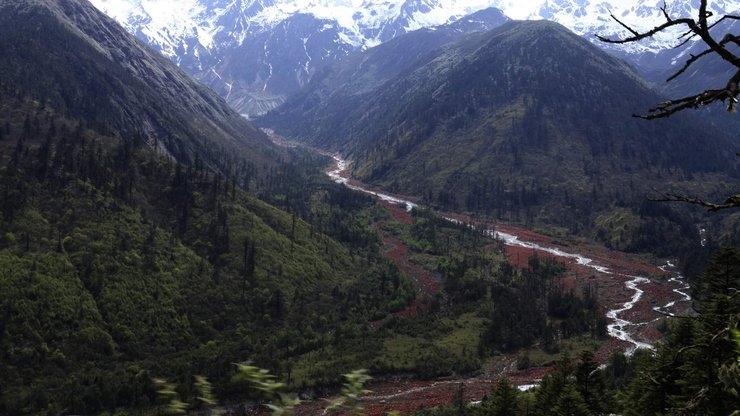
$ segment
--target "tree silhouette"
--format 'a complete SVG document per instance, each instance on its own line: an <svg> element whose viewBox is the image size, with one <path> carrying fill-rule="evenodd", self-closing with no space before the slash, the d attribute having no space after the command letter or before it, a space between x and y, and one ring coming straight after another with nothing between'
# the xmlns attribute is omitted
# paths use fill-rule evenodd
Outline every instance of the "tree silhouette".
<svg viewBox="0 0 740 416"><path fill-rule="evenodd" d="M674 19L669 15L665 1L660 9L666 21L649 31L639 32L610 13L610 17L630 32L632 36L620 39L613 39L602 36L596 35L598 39L606 43L619 44L630 43L653 37L659 33L667 31L674 27L685 26L688 30L678 37L683 40L677 47L684 46L689 42L698 38L708 47L698 55L691 54L682 67L666 80L671 81L688 70L691 66L704 57L716 54L737 69L724 86L713 89L708 89L692 95L667 100L648 110L648 115L634 115L640 118L649 119L664 118L682 110L704 106L719 101L726 103L727 111L736 112L740 90L740 57L729 49L733 44L740 47L740 36L730 33L725 33L722 39L717 40L711 32L719 23L728 20L740 20L740 16L726 14L716 19L713 12L707 9L708 0L701 0L697 18L686 17Z"/></svg>
<svg viewBox="0 0 740 416"><path fill-rule="evenodd" d="M707 8L708 0L701 0L697 18L686 17L674 19L669 15L665 1L660 9L666 21L648 31L639 32L610 13L610 17L633 35L620 39L613 39L597 35L598 39L606 43L621 44L636 42L649 38L675 27L684 27L689 29L678 37L683 41L676 47L680 47L697 38L705 44L706 49L695 55L691 53L683 66L667 79L668 83L685 72L695 63L706 56L716 55L736 68L735 72L729 78L724 86L713 89L708 89L691 95L667 100L649 109L647 114L632 116L649 120L668 117L677 112L688 109L694 109L720 101L726 104L727 111L734 113L737 109L740 90L740 57L729 48L740 47L740 36L726 32L720 41L711 32L720 22L731 20L740 20L740 15L727 14L717 17ZM702 206L713 212L725 209L740 207L740 194L731 195L725 201L717 203L692 196L661 192L662 197L655 201L682 202Z"/></svg>

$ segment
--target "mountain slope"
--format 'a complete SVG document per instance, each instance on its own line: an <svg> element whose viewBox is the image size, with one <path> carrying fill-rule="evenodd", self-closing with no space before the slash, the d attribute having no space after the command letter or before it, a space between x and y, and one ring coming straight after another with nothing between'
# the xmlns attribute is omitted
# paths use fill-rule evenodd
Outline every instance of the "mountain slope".
<svg viewBox="0 0 740 416"><path fill-rule="evenodd" d="M328 67L316 74L309 85L289 99L288 104L258 121L270 125L273 116L280 118L282 114L287 114L286 118L293 121L282 124L283 133L293 136L328 138L337 132L336 127L342 128L349 110L362 108L368 93L381 89L385 83L393 80L433 56L432 51L462 37L467 33L490 30L508 20L497 9L486 9L454 23L430 29L421 29L396 38L366 51L352 53L339 63ZM313 140L312 144L319 144L321 140Z"/></svg>
<svg viewBox="0 0 740 416"><path fill-rule="evenodd" d="M701 173L712 176L715 169L734 169L728 137L689 116L651 124L628 116L660 100L625 63L611 57L556 23L544 22L511 22L488 33L471 35L461 41L437 49L385 84L359 95L350 93L358 88L344 88L343 78L327 77L259 122L291 137L348 155L354 160L354 173L363 179L405 193L422 196L441 207L482 211L518 221L558 224L576 230L588 229L596 232L611 220L598 215L617 206L639 207L653 185L662 189ZM622 246L635 237L616 237L613 244ZM711 194L720 184L716 181L705 190ZM405 48L413 50L413 42Z"/></svg>
<svg viewBox="0 0 740 416"><path fill-rule="evenodd" d="M174 13L160 1L134 2L117 2L94 0L95 5L113 16L132 33L144 40L224 97L240 112L249 115L260 115L283 102L286 96L296 92L309 81L314 74L326 65L336 62L352 51L374 46L410 31L449 23L486 7L484 2L443 2L426 0L382 1L365 2L361 9L350 3L333 4L329 2L269 2L247 1L227 2L189 1Z"/></svg>
<svg viewBox="0 0 740 416"><path fill-rule="evenodd" d="M610 18L610 12L638 30L649 30L664 19L658 5L648 0L629 0L616 2L591 2L583 0L536 1L492 0L375 0L359 3L324 0L279 0L267 2L251 0L230 1L192 0L181 2L177 10L172 10L167 0L92 0L95 5L106 12L139 37L226 98L233 107L247 115L259 115L281 104L286 96L297 91L326 65L337 61L352 51L363 50L390 40L397 36L423 28L429 28L457 21L474 12L493 7L500 9L510 18L534 20L545 19L558 22L602 47L637 64L666 48L676 45L677 33L673 32L640 42L623 45L610 45L598 42L593 34L622 37L630 33ZM673 19L697 14L696 2L682 0L669 3L668 12ZM737 10L737 4L728 0L716 0L708 4L716 17Z"/></svg>
<svg viewBox="0 0 740 416"><path fill-rule="evenodd" d="M325 67L340 61L352 52L361 49L346 33L347 28L343 27L336 21L306 13L290 15L270 29L264 28L249 34L240 44L218 52L224 58L205 70L192 70L197 77L227 99L232 106L249 115L259 115L281 104L287 96L297 92ZM456 27L462 31L487 30L508 19L498 11L480 12L470 20L464 20ZM377 35L386 40L407 32L408 28L389 26L382 26ZM363 41L363 47L368 43Z"/></svg>
<svg viewBox="0 0 740 416"><path fill-rule="evenodd" d="M182 384L183 400L190 400L194 373L209 377L220 400L245 392L229 383L234 363L252 358L275 372L305 355L346 342L357 345L355 359L338 358L324 367L310 366L312 378L332 383L375 349L356 339L367 322L402 308L415 295L406 278L380 255L376 237L357 217L372 201L328 181L320 170L327 160L275 149L256 129L228 108L223 101L185 76L169 62L158 57L83 0L0 0L0 44L5 55L0 67L0 348L0 414L49 414L154 413L162 411L153 377L164 377Z"/></svg>
<svg viewBox="0 0 740 416"><path fill-rule="evenodd" d="M126 33L123 29L86 2L21 2L3 1L0 5L0 46L5 53L0 69L5 82L16 85L40 101L74 118L80 118L102 132L112 132L125 137L139 136L150 145L183 162L192 161L196 153L208 164L225 168L224 163L235 155L255 165L276 157L275 148L263 134L246 122L215 94L191 79L181 70Z"/></svg>

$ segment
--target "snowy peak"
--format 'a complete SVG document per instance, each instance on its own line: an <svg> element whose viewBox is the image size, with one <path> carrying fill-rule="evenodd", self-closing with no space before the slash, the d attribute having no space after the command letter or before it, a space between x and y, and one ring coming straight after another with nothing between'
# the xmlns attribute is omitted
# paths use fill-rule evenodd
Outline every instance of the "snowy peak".
<svg viewBox="0 0 740 416"><path fill-rule="evenodd" d="M92 0L94 5L118 21L130 32L135 34L222 95L237 109L246 114L258 114L279 104L284 97L304 86L319 69L341 59L350 52L373 47L406 33L419 29L451 23L488 7L489 0L210 0L181 0L174 9L171 0ZM466 30L475 27L467 24Z"/></svg>
<svg viewBox="0 0 740 416"><path fill-rule="evenodd" d="M576 0L547 0L520 2L509 0L494 0L493 4L504 11L509 16L516 19L543 19L555 21L594 42L596 34L614 38L623 38L629 36L630 32L613 19L611 15L638 31L647 31L664 22L665 18L660 9L664 1L650 0L622 0L600 1ZM637 43L617 46L598 43L602 47L627 53L657 52L677 45L676 36L686 30L682 27ZM673 20L686 17L695 18L698 14L699 0L675 0L667 2L667 13ZM717 19L723 15L740 9L735 0L718 0L709 2L709 9Z"/></svg>
<svg viewBox="0 0 740 416"><path fill-rule="evenodd" d="M606 44L598 41L594 34L615 38L627 37L630 33L611 18L610 14L638 30L648 30L665 21L660 10L662 0L349 0L179 0L176 4L170 0L90 0L94 5L118 21L129 31L145 41L225 97L240 111L247 114L258 114L280 103L287 95L296 91L308 82L317 71L351 52L377 46L405 33L462 21L464 17L489 8L501 9L509 18L524 20L553 20L602 47L624 56L642 56L647 52L653 54L676 45L676 32L625 45ZM698 0L674 0L669 2L668 13L673 18L697 16ZM738 8L736 0L710 1L711 10L717 17Z"/></svg>
<svg viewBox="0 0 740 416"><path fill-rule="evenodd" d="M186 39L197 39L201 46L210 49L218 46L213 42L218 38L226 40L218 34L227 33L234 41L243 42L250 33L272 29L291 16L298 14L309 14L320 20L333 20L348 34L347 38L357 46L372 46L390 39L392 32L385 29L388 25L399 26L405 32L427 27L445 24L482 9L491 6L487 0L460 1L448 0L399 0L379 1L357 0L298 0L294 1L282 0L273 1L265 0L180 0L174 10L171 0L91 0L94 5L121 23L130 31L144 37L161 49L165 54L173 56L177 47L184 44Z"/></svg>
<svg viewBox="0 0 740 416"><path fill-rule="evenodd" d="M646 30L665 20L659 8L663 1L649 0L620 0L600 1L578 0L406 0L180 0L174 8L172 0L91 0L94 5L124 25L128 31L144 39L175 61L183 54L192 54L221 49L226 45L243 43L256 34L274 29L291 16L298 14L309 14L320 20L332 21L342 35L342 40L355 48L371 47L413 30L447 24L482 9L493 7L503 10L506 15L515 19L547 19L560 23L581 35L591 38L596 34L619 37L627 35L627 31L611 18L610 14L639 30ZM674 18L696 16L699 2L695 0L677 0L668 2L668 14ZM658 51L667 45L672 46L673 35L668 35L644 42L620 47L628 52ZM718 0L710 2L710 9L717 17L739 9L736 0Z"/></svg>

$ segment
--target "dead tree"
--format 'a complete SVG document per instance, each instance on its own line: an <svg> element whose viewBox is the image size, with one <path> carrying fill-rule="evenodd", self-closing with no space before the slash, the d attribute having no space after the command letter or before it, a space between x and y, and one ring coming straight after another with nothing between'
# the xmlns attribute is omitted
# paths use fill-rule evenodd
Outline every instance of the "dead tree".
<svg viewBox="0 0 740 416"><path fill-rule="evenodd" d="M737 69L727 82L725 86L714 89L709 89L692 95L668 100L659 104L648 110L648 114L633 116L646 119L654 119L667 117L681 110L696 108L720 101L725 103L728 111L735 112L738 104L738 96L740 92L740 57L728 48L733 45L740 47L740 36L728 32L718 41L710 31L722 22L729 20L740 20L740 16L726 14L717 19L713 19L714 13L707 9L708 0L701 0L697 19L687 17L675 19L669 15L665 1L660 9L665 19L664 23L648 31L640 32L622 21L610 13L610 17L632 34L624 39L613 39L602 36L596 35L598 39L606 43L621 44L636 42L649 38L675 27L686 27L686 31L679 35L681 42L676 48L681 47L698 38L708 47L698 55L691 54L682 67L666 80L671 81L686 71L695 63L704 57L716 54Z"/></svg>
<svg viewBox="0 0 740 416"><path fill-rule="evenodd" d="M649 38L675 27L686 27L686 31L679 35L680 42L676 49L698 38L707 47L700 54L691 54L682 67L668 78L668 83L688 70L691 66L704 57L716 54L737 69L724 86L716 89L708 89L692 95L667 100L649 109L647 114L632 116L649 120L668 117L677 112L688 109L694 109L720 101L726 104L727 111L734 113L737 109L740 90L740 57L729 49L733 45L740 48L740 36L730 33L725 33L721 40L717 40L711 32L721 22L731 20L740 20L740 16L727 14L715 19L713 12L707 9L708 0L701 0L697 18L681 18L675 19L670 16L665 1L660 9L666 22L648 31L640 32L622 21L610 13L610 17L632 34L624 39L613 39L597 35L598 39L606 43L621 44L636 42ZM717 211L732 208L740 208L740 194L732 195L721 203L710 202L703 199L679 194L661 193L661 197L655 201L683 202L705 207L710 211Z"/></svg>

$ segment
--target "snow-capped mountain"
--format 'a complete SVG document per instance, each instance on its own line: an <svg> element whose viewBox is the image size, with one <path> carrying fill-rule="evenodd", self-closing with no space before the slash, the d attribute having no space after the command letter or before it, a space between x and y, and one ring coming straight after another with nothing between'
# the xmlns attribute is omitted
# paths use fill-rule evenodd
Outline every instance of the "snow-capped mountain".
<svg viewBox="0 0 740 416"><path fill-rule="evenodd" d="M224 30L230 31L230 37L237 42L244 42L249 34L274 28L295 14L309 14L320 20L334 21L342 30L342 40L356 47L368 47L376 45L393 36L393 32L385 28L394 23L404 23L403 28L407 31L444 24L492 5L490 0L470 0L466 1L444 0L369 0L180 0L174 8L172 0L92 0L92 3L129 29L149 39L152 43L162 46L163 52L172 56L183 39L197 38L202 47L212 48Z"/></svg>
<svg viewBox="0 0 740 416"><path fill-rule="evenodd" d="M594 34L624 36L628 32L610 17L610 13L638 29L649 29L664 19L659 8L663 0L621 0L599 1L577 0L399 0L178 0L90 0L94 5L118 21L129 31L135 34L222 95L243 114L259 114L279 104L287 94L293 93L308 82L316 71L356 50L372 47L410 31L447 24L484 9L496 7L513 19L546 19L555 21L594 41ZM673 38L666 37L621 47L602 45L629 54L652 52L675 44ZM676 0L669 3L668 12L673 17L695 17L698 0ZM719 0L710 2L715 15L722 15L731 7L737 8L736 0ZM490 21L491 27L502 22Z"/></svg>

